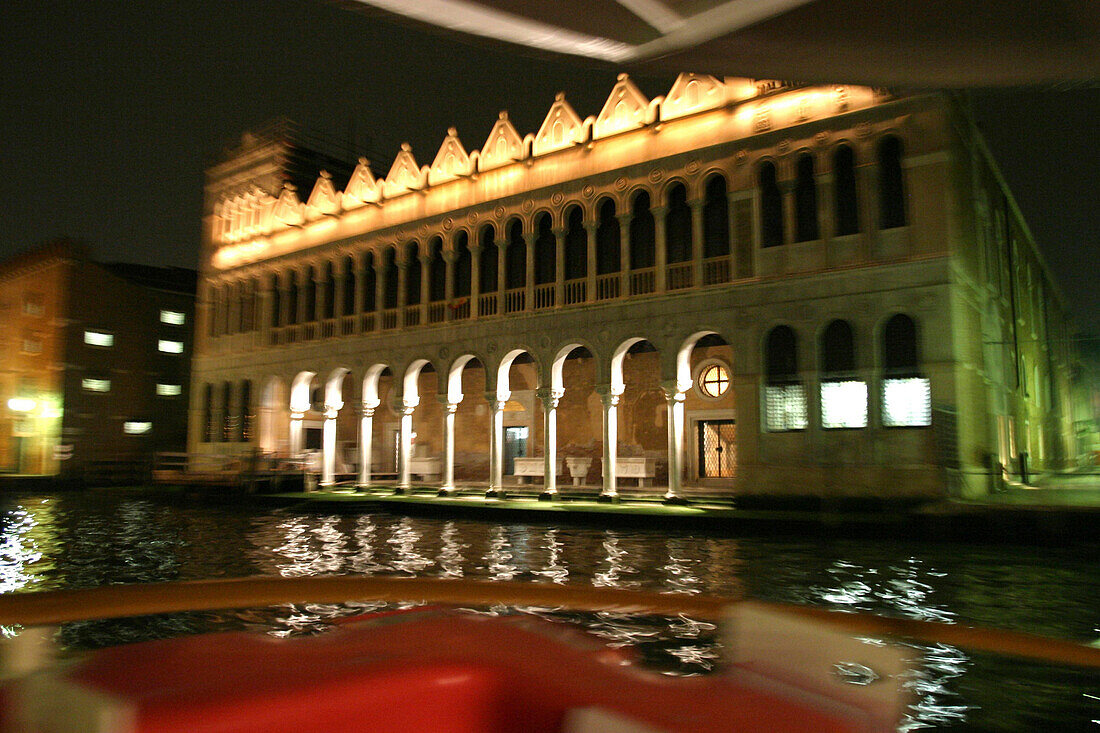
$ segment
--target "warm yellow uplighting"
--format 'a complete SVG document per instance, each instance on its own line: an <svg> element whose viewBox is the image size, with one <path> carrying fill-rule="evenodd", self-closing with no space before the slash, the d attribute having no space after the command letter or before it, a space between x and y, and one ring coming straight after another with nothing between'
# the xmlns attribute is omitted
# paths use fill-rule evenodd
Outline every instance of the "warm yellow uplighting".
<svg viewBox="0 0 1100 733"><path fill-rule="evenodd" d="M26 413L33 411L37 406L37 402L33 399L16 397L9 399L7 404L10 410L15 412Z"/></svg>

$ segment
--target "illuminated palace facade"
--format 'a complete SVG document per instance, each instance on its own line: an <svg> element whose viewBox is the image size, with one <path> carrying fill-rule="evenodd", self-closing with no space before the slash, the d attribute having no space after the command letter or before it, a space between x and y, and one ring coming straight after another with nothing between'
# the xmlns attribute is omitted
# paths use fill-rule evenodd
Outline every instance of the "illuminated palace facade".
<svg viewBox="0 0 1100 733"><path fill-rule="evenodd" d="M1063 466L1077 457L1070 422L1066 320L1057 291L1002 180L960 103L941 95L904 96L856 86L809 86L682 74L665 97L648 99L624 74L597 115L582 119L560 94L537 132L523 136L501 112L481 150L467 151L452 128L430 165L420 166L406 144L384 176L361 159L358 167L315 172L308 198L287 182L292 139L247 135L240 148L208 172L189 435L189 452L230 456L258 451L289 456L315 451L321 484L394 482L398 490L475 488L495 496L521 481L548 497L579 483L606 498L657 485L668 499L749 494L900 497L982 494L1020 468L1020 454L1038 471Z"/></svg>

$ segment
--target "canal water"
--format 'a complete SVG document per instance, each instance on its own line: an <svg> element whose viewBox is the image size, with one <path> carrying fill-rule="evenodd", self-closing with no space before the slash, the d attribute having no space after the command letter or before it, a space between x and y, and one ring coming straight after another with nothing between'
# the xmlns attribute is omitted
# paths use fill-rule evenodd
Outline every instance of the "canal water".
<svg viewBox="0 0 1100 733"><path fill-rule="evenodd" d="M262 575L367 574L565 583L670 592L730 595L911 618L982 625L1090 641L1100 637L1100 546L1091 544L1062 547L927 543L812 536L728 536L718 534L413 518L377 513L330 515L235 505L212 505L151 492L93 491L81 493L0 496L0 593L132 583ZM944 645L921 648L926 662L911 682L915 695L904 729L1004 731L1100 731L1100 674L999 658ZM65 648L80 649L215 630L248 629L280 636L323 631L333 619L377 606L290 605L242 612L192 613L65 625L59 636ZM553 618L578 623L616 645L632 645L647 664L666 674L706 674L722 653L714 626L691 619L630 618L612 614L552 614Z"/></svg>

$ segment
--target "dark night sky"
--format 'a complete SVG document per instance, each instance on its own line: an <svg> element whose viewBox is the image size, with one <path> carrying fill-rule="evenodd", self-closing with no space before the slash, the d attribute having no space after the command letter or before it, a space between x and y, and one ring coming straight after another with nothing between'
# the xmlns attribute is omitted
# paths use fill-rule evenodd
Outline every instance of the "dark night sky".
<svg viewBox="0 0 1100 733"><path fill-rule="evenodd" d="M480 148L500 110L507 109L521 134L536 131L556 92L562 89L581 116L597 113L614 82L614 72L577 63L550 62L461 43L341 9L320 0L4 0L0 8L0 259L60 234L87 241L100 259L196 267L204 168L244 130L281 114L344 143L356 135L359 145L390 159L404 140L410 142L420 165L430 163L450 124L456 126L467 149ZM1100 156L1095 138L1100 117L1100 83L1064 91L980 91L978 116L1001 167L1081 326L1100 334L1100 295L1093 254L1100 239ZM672 78L636 78L649 96L666 93Z"/></svg>

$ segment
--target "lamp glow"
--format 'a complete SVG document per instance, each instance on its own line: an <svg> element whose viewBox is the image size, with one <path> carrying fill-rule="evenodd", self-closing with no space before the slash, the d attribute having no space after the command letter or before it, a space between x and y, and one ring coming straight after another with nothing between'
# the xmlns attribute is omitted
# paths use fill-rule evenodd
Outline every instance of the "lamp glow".
<svg viewBox="0 0 1100 733"><path fill-rule="evenodd" d="M15 412L26 413L33 411L37 405L36 400L29 398L24 398L17 397L9 399L7 404L9 409Z"/></svg>

